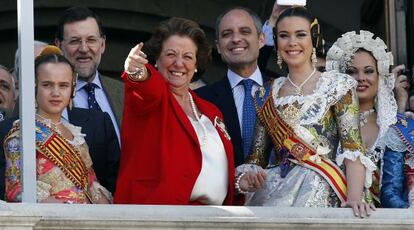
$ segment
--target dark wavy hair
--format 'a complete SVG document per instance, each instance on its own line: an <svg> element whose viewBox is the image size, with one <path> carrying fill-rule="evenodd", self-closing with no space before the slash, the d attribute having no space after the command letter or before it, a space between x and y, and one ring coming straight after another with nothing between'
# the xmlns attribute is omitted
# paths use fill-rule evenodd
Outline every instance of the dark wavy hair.
<svg viewBox="0 0 414 230"><path fill-rule="evenodd" d="M320 32L320 26L315 17L313 17L309 11L304 7L300 6L296 6L284 10L279 16L277 20L273 29L273 36L275 47L276 50L277 48L277 36L278 32L277 30L277 26L282 19L289 17L299 17L303 18L307 20L311 26L310 30L311 34L312 43L313 47L320 47L322 44L322 36Z"/></svg>
<svg viewBox="0 0 414 230"><path fill-rule="evenodd" d="M67 24L87 20L85 19L91 18L95 19L98 25L99 31L101 37L105 37L105 32L100 19L97 14L96 14L88 8L84 7L79 7L75 6L77 7L72 7L65 10L61 17L58 21L55 38L61 41L64 39L64 25Z"/></svg>
<svg viewBox="0 0 414 230"><path fill-rule="evenodd" d="M143 47L143 51L148 55L148 58L151 63L155 63L155 60L158 59L161 53L162 49L163 42L169 38L174 35L183 36L189 37L196 45L197 49L196 57L197 61L196 65L199 70L204 71L211 60L211 46L208 41L204 32L197 23L191 20L183 18L173 17L165 21L162 21L156 28L151 38L145 43Z"/></svg>

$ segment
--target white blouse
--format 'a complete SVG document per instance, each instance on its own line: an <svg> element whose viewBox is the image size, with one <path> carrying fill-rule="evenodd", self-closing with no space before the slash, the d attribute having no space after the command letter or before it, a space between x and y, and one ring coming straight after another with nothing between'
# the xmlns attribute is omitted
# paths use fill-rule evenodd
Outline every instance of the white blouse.
<svg viewBox="0 0 414 230"><path fill-rule="evenodd" d="M189 118L198 138L202 155L202 165L200 173L193 188L191 196L192 201L196 200L209 205L222 205L227 194L228 186L228 169L227 158L222 141L217 131L211 121L203 114L199 120L195 120L190 117Z"/></svg>

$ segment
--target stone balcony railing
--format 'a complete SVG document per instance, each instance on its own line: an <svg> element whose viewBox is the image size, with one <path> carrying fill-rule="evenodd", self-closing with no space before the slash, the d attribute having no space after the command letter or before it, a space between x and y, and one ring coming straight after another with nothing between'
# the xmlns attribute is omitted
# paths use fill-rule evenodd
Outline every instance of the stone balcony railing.
<svg viewBox="0 0 414 230"><path fill-rule="evenodd" d="M0 229L17 229L21 230L38 229L267 229L347 229L414 229L414 209L379 209L368 218L362 219L354 217L350 209L330 208L292 208L258 207L212 206L155 206L133 205L81 205L47 204L22 204L0 203Z"/></svg>

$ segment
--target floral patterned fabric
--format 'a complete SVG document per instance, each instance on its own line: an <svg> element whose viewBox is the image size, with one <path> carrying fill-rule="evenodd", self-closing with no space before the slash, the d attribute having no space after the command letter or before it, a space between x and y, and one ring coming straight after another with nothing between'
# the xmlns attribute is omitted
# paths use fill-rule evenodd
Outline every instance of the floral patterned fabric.
<svg viewBox="0 0 414 230"><path fill-rule="evenodd" d="M62 171L58 166L40 152L36 150L36 165L37 187L37 202L41 203L49 197L53 197L58 200L60 200L64 203L90 203L83 190L77 187ZM20 178L22 169L19 138L20 131L18 121L16 121L11 132L6 137L4 143L4 149L6 160L6 179L5 183L6 187L5 196L5 200L9 202L21 202L21 192L22 186ZM72 147L77 149L88 171L88 193L90 194L93 203L97 202L104 196L108 201L112 202L112 195L107 189L100 185L92 168L92 161L90 157L88 147L84 139L84 134L80 133L81 128L72 125L68 123L63 123L74 136L74 140L67 140ZM51 131L56 132L52 127L50 121L46 122ZM37 134L42 131L36 125L36 130Z"/></svg>
<svg viewBox="0 0 414 230"><path fill-rule="evenodd" d="M277 111L301 139L316 149L319 157L328 158L339 165L343 164L344 159L359 160L366 168L366 187L370 186L372 172L376 167L364 154L359 128L359 115L358 99L354 89L356 82L347 75L332 71L322 74L312 94L306 95L291 95L283 97L278 97L278 92L287 79L283 77L275 80L271 87L271 92ZM337 197L325 179L315 171L290 163L290 169L287 174L281 172L281 167L278 166L266 169L267 177L266 187L247 197L246 205L279 206L315 207L335 207L340 205ZM261 167L265 167L268 161L270 140L268 133L272 133L272 130L267 130L259 123L256 130L256 137L253 144L251 154L244 165L238 167L237 172L252 170L257 170ZM274 162L274 166L286 161L283 156L276 156L279 162ZM339 142L342 146L338 155L337 150ZM276 152L280 146L273 142Z"/></svg>

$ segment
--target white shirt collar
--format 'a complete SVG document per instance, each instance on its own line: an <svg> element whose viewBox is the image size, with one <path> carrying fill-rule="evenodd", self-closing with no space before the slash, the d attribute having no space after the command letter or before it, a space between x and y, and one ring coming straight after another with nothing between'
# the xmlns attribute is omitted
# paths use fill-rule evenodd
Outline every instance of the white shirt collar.
<svg viewBox="0 0 414 230"><path fill-rule="evenodd" d="M247 78L244 78L232 71L233 70L228 69L227 74L228 80L229 78L230 85L232 89L237 86L240 82L241 81L245 79L250 79L260 86L264 85L263 84L263 80L262 75L258 67L256 67L256 69L253 73L252 75Z"/></svg>
<svg viewBox="0 0 414 230"><path fill-rule="evenodd" d="M95 76L92 82L90 83L93 83L97 85L97 88L101 89L102 87L102 85L100 81L99 76L100 76L98 71L96 71ZM79 78L78 79L78 80L76 84L76 91L78 91L82 89L87 83L87 82Z"/></svg>

